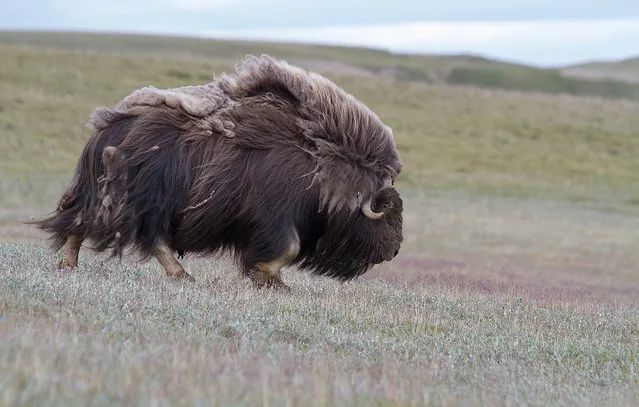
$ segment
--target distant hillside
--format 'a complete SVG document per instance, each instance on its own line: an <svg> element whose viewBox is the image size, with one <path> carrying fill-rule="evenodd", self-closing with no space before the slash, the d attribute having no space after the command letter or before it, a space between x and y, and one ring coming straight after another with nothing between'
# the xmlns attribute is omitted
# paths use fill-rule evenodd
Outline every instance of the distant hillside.
<svg viewBox="0 0 639 407"><path fill-rule="evenodd" d="M636 83L628 83L620 68L618 77L593 74L594 80L582 72L596 72L595 68L542 69L467 55L444 56L440 55L417 55L395 54L381 50L347 47L222 40L187 37L168 37L147 35L49 32L0 32L0 44L18 44L41 47L56 47L105 52L167 55L227 62L237 60L248 54L258 54L267 53L312 70L337 74L386 77L401 81L414 81L432 83L475 86L484 88L503 89L528 92L563 93L581 96L593 96L639 100L639 74ZM623 68L630 72L632 67Z"/></svg>
<svg viewBox="0 0 639 407"><path fill-rule="evenodd" d="M613 62L596 62L572 66L563 69L562 72L568 75L581 78L594 79L608 79L639 83L639 57Z"/></svg>
<svg viewBox="0 0 639 407"><path fill-rule="evenodd" d="M426 72L435 65L456 61L457 66L450 70L450 77L460 82L537 89L553 83L552 72L514 66L471 57L436 58L396 56L376 51L269 44L263 45L183 39L166 39L139 37L69 35L67 44L51 34L51 42L60 41L59 47L0 44L0 205L19 205L27 195L32 203L43 203L58 192L71 174L81 150L91 132L85 125L90 113L98 106L112 106L133 90L150 85L164 88L209 82L213 75L232 71L240 52L269 52L288 59L306 60L308 64L345 73L327 72L327 76L376 112L392 128L405 168L397 183L408 189L446 190L516 196L542 196L588 202L628 202L639 208L639 160L639 102L631 103L621 100L569 97L483 89L472 86L429 85L374 75L393 75L392 71L374 73L381 65ZM543 76L545 80L525 82L533 75ZM35 36L42 46L46 35ZM195 55L198 50L213 56ZM100 47L114 51L96 51Z"/></svg>

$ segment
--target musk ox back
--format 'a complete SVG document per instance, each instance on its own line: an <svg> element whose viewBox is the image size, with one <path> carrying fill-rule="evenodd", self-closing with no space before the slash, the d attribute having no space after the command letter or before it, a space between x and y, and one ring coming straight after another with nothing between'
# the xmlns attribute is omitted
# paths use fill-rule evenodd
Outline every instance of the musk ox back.
<svg viewBox="0 0 639 407"><path fill-rule="evenodd" d="M56 251L67 245L60 267L75 268L82 243L89 240L94 251L108 250L120 257L126 247L137 251L144 260L155 256L168 275L193 280L173 255L230 253L258 286L286 287L280 276L280 268L292 265L341 280L352 280L372 267L397 255L402 241L402 200L393 185L402 168L391 130L369 108L325 78L264 55L244 58L233 75L223 75L209 84L162 90L150 86L134 91L113 108L96 108L89 122L95 130L81 153L71 185L63 194L53 215L35 223L51 235L52 248Z"/></svg>

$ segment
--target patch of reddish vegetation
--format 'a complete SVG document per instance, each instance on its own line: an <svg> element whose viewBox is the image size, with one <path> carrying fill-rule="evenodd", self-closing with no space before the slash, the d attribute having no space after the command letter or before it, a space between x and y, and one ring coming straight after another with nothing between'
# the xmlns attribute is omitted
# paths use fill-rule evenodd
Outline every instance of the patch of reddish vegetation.
<svg viewBox="0 0 639 407"><path fill-rule="evenodd" d="M639 285L629 285L606 286L574 281L580 277L575 274L571 275L570 270L559 270L521 263L521 259L501 259L497 261L490 261L483 259L460 260L441 258L425 258L405 255L397 257L393 262L379 265L366 274L361 278L378 280L405 289L429 287L449 293L460 294L495 295L510 298L525 298L545 304L586 305L592 304L607 305L637 304L639 300Z"/></svg>

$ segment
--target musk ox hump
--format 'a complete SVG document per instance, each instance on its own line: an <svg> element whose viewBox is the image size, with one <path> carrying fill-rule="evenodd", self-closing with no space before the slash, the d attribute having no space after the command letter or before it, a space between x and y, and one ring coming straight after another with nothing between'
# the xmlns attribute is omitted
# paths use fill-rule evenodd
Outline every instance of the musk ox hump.
<svg viewBox="0 0 639 407"><path fill-rule="evenodd" d="M150 107L167 106L190 116L204 132L232 137L236 134L249 133L254 130L242 132L238 127L241 123L228 121L225 111L260 97L264 103L275 98L285 101L293 108L280 113L294 115L299 131L291 133L288 144L298 144L300 148L315 164L315 172L309 176L309 185L316 182L320 185L320 203L331 212L344 209L355 211L376 194L387 179L395 179L402 171L402 163L396 147L392 131L371 109L328 79L320 75L275 59L267 55L248 56L237 64L235 74L223 74L210 83L169 89L159 89L151 86L138 89L127 96L111 110L106 108L95 109L90 122L94 128L105 128L114 112L133 113ZM242 145L250 145L251 141L247 140ZM263 145L264 141L252 141Z"/></svg>

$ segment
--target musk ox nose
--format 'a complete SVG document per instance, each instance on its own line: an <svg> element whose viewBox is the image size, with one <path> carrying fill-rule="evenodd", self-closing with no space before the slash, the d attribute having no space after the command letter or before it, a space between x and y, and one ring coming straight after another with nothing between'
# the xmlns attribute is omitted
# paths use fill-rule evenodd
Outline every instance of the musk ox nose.
<svg viewBox="0 0 639 407"><path fill-rule="evenodd" d="M388 262L392 260L399 254L399 250L394 251L396 252L388 252L380 258L378 259L377 264L386 261Z"/></svg>

